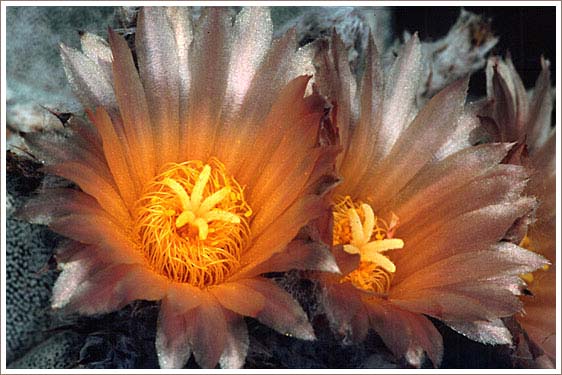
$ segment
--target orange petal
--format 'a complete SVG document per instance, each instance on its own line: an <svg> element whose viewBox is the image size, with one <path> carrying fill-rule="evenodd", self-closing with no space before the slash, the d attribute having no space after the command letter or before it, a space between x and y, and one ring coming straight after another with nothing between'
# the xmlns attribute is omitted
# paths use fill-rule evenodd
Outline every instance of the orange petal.
<svg viewBox="0 0 562 375"><path fill-rule="evenodd" d="M265 301L263 296L258 292L242 283L236 282L232 282L230 283L223 283L208 289L210 293L214 295L217 300L224 307L241 315L255 317L263 309Z"/></svg>
<svg viewBox="0 0 562 375"><path fill-rule="evenodd" d="M174 308L170 304L169 299L165 298L161 303L158 317L156 337L156 350L160 367L164 369L183 368L191 356L190 338L192 334L191 327L187 325L185 317L181 314L177 314Z"/></svg>
<svg viewBox="0 0 562 375"><path fill-rule="evenodd" d="M314 340L315 336L312 328L305 313L296 301L292 299L289 294L277 286L273 281L262 278L239 280L238 282L246 285L264 296L265 300L265 306L256 317L259 321L285 335L294 337L305 340Z"/></svg>
<svg viewBox="0 0 562 375"><path fill-rule="evenodd" d="M132 58L131 52L124 38L118 35L110 28L109 37L113 55L113 68L115 91L123 124L123 133L125 138L120 141L128 146L128 151L135 154L126 155L128 164L134 172L134 181L139 181L141 186L146 183L153 177L158 166L155 159L156 154L153 142L154 132L147 105L144 89L142 85Z"/></svg>
<svg viewBox="0 0 562 375"><path fill-rule="evenodd" d="M247 327L245 321L240 317L235 317L227 321L226 342L225 348L221 356L219 362L222 369L237 369L243 367L249 347L249 339Z"/></svg>
<svg viewBox="0 0 562 375"><path fill-rule="evenodd" d="M237 273L231 276L232 280L252 277L269 272L285 272L293 269L308 270L314 270L328 272L339 272L338 266L330 250L327 246L312 242L307 242L300 240L296 240L291 242L283 252L276 253L268 260L262 263L254 265L255 267L246 269L246 271Z"/></svg>
<svg viewBox="0 0 562 375"><path fill-rule="evenodd" d="M214 298L210 296L206 296L205 300L195 309L188 314L193 314L193 335L191 338L193 354L197 363L203 368L214 368L217 364L226 346L227 326L224 314L223 309Z"/></svg>
<svg viewBox="0 0 562 375"><path fill-rule="evenodd" d="M380 300L369 300L365 302L365 306L369 312L372 326L377 332L390 350L398 357L405 357L406 361L412 366L419 368L422 365L423 355L424 350L433 363L434 367L439 367L443 356L443 341L441 336L437 330L429 320L422 315L403 310L396 307L390 303L386 303Z"/></svg>

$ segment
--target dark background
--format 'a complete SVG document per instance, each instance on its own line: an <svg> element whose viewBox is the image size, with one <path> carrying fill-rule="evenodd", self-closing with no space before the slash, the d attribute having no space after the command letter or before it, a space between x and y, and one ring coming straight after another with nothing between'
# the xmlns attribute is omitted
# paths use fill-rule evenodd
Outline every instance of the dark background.
<svg viewBox="0 0 562 375"><path fill-rule="evenodd" d="M467 10L473 12L491 20L491 31L500 38L498 44L493 48L492 53L504 57L507 51L511 52L513 62L527 89L532 88L540 72L540 60L541 54L551 62L551 74L552 84L555 85L556 47L556 7L511 7L489 6L487 7L463 7ZM394 17L397 35L401 35L405 29L411 32L419 31L420 40L435 40L445 35L455 22L460 12L460 7L434 7L396 7ZM470 85L471 92L477 96L484 96L486 91L485 74L482 70L473 75Z"/></svg>

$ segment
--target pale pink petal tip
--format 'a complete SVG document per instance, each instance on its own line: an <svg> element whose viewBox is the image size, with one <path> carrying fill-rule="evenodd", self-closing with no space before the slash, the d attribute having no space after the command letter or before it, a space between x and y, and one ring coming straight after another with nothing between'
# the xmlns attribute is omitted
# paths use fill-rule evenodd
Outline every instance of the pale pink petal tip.
<svg viewBox="0 0 562 375"><path fill-rule="evenodd" d="M59 265L63 270L56 281L54 287L53 286L51 305L53 309L59 309L67 306L71 299L76 293L79 286L87 277L92 266L90 261L86 259L81 259L79 260Z"/></svg>
<svg viewBox="0 0 562 375"><path fill-rule="evenodd" d="M175 314L171 308L169 302L166 298L161 305L157 326L156 342L155 343L158 360L160 368L166 369L183 368L191 355L191 351L186 323L183 315Z"/></svg>
<svg viewBox="0 0 562 375"><path fill-rule="evenodd" d="M460 322L446 322L446 324L454 330L472 340L486 344L493 345L512 344L512 336L509 330L508 330L500 319L496 319L491 321Z"/></svg>
<svg viewBox="0 0 562 375"><path fill-rule="evenodd" d="M219 363L222 369L238 369L243 367L248 352L249 344L249 338L246 324L243 319L235 319L234 321L229 323L226 343L225 348L220 358Z"/></svg>

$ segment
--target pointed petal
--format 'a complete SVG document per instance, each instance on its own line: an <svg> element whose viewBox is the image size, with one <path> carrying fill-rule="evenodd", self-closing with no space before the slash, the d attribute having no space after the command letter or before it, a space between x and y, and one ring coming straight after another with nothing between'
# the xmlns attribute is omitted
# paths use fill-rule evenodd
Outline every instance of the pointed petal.
<svg viewBox="0 0 562 375"><path fill-rule="evenodd" d="M85 108L93 109L102 106L109 110L115 110L117 105L112 85L102 68L89 58L81 53L71 48L61 45L61 57L66 75L75 95L77 96Z"/></svg>
<svg viewBox="0 0 562 375"><path fill-rule="evenodd" d="M399 296L401 292L416 289L437 287L460 283L487 279L495 277L528 273L540 268L550 263L544 257L510 243L503 243L494 246L490 250L457 254L432 264L411 274L403 281L393 285L393 295Z"/></svg>
<svg viewBox="0 0 562 375"><path fill-rule="evenodd" d="M354 332L353 326L353 322L362 311L362 302L360 298L360 292L350 283L339 283L339 276L325 275L321 275L322 287L321 302L325 309L327 317L333 330L343 337L345 340L355 337L359 337L361 332ZM362 314L366 317L368 315Z"/></svg>
<svg viewBox="0 0 562 375"><path fill-rule="evenodd" d="M162 284L158 285L159 280L148 273L137 269L139 265L121 264L109 266L88 277L80 286L66 307L71 311L77 311L78 313L88 315L111 312L121 308L127 304L135 300L140 296L144 299L149 299L158 300L165 294L165 286ZM147 287L151 288L150 292ZM137 277L140 275L144 277Z"/></svg>
<svg viewBox="0 0 562 375"><path fill-rule="evenodd" d="M258 70L255 74L250 87L247 91L244 101L238 112L221 126L215 149L215 153L234 174L238 175L238 170L244 170L246 166L242 159L247 155L247 150L257 147L265 147L263 143L255 141L260 132L270 137L265 144L269 144L273 141L279 141L283 138L274 135L279 131L279 126L285 126L290 123L287 117L294 115L291 110L289 114L284 108L292 108L285 106L281 107L283 111L279 113L273 113L273 106L276 101L288 97L281 94L289 80L296 76L286 76L289 61L294 53L296 43L294 33L289 33L281 39L274 41ZM279 117L277 121L266 120L266 117L270 117L275 114ZM292 96L287 98L293 101L298 98ZM264 127L268 128L269 132L264 133ZM262 89L268 87L267 91ZM302 99L301 95L298 99Z"/></svg>
<svg viewBox="0 0 562 375"><path fill-rule="evenodd" d="M230 58L227 87L226 89L225 102L234 107L227 109L231 111L239 107L243 101L246 93L250 87L253 78L271 43L273 26L268 8L263 7L247 7L242 9L237 16L234 24L233 35L234 36L232 54Z"/></svg>
<svg viewBox="0 0 562 375"><path fill-rule="evenodd" d="M476 138L475 134L481 129L481 123L482 119L477 117L469 111L467 111L460 116L458 123L452 134L450 135L448 140L442 145L435 155L435 160L441 160L455 153L468 148L476 143L474 140Z"/></svg>
<svg viewBox="0 0 562 375"><path fill-rule="evenodd" d="M238 317L229 320L227 324L226 339L226 343L225 348L221 356L219 362L222 369L238 369L243 367L248 352L249 344L249 337L247 327L245 321Z"/></svg>
<svg viewBox="0 0 562 375"><path fill-rule="evenodd" d="M501 240L516 219L528 213L537 204L534 199L525 197L518 200L489 206L462 214L452 218L445 217L438 222L435 217L431 224L418 227L416 232L405 236L401 236L405 244L404 249L394 251L392 256L397 268L394 283L399 283L402 279L415 272L448 257L452 254L467 253L473 251L489 250L489 246ZM415 257L405 255L409 250ZM402 252L398 258L398 252Z"/></svg>
<svg viewBox="0 0 562 375"><path fill-rule="evenodd" d="M193 318L193 335L191 339L193 353L196 361L202 368L215 368L226 346L227 326L222 307L218 303L212 296L206 296L205 301L200 304L196 309L192 310Z"/></svg>
<svg viewBox="0 0 562 375"><path fill-rule="evenodd" d="M500 319L496 319L491 321L459 322L453 322L449 321L445 322L450 328L474 341L475 341L490 345L511 345L512 341L512 337L511 334Z"/></svg>
<svg viewBox="0 0 562 375"><path fill-rule="evenodd" d="M184 143L183 148L184 155L189 155L191 159L206 160L211 156L216 130L219 125L220 110L216 109L216 103L222 103L225 95L227 78L227 68L229 59L228 52L230 48L231 34L231 21L225 9L214 7L204 8L202 10L189 52L190 65L191 69L190 74L191 79L188 108L187 135L190 141Z"/></svg>
<svg viewBox="0 0 562 375"><path fill-rule="evenodd" d="M423 352L425 351L433 363L436 368L440 366L443 354L443 341L441 336L437 330L429 320L422 315L403 310L396 307L389 303L378 300L365 300L365 305L370 316L371 325L377 332L391 351L398 357L405 357L409 364L417 368L421 367L423 360Z"/></svg>
<svg viewBox="0 0 562 375"><path fill-rule="evenodd" d="M47 167L44 170L72 181L78 185L84 192L95 198L101 207L108 212L112 212L121 219L125 218L129 215L129 211L123 200L115 187L113 180L106 180L99 175L96 170L93 170L90 166L71 161Z"/></svg>
<svg viewBox="0 0 562 375"><path fill-rule="evenodd" d="M396 199L396 204L392 204L392 209L400 219L401 226L406 226L413 218L417 217L416 213L422 211L424 207L428 207L439 204L447 191L452 191L494 167L506 156L512 145L503 143L486 144L466 149L452 155L440 162L425 166L400 193Z"/></svg>
<svg viewBox="0 0 562 375"><path fill-rule="evenodd" d="M138 192L140 188L134 179L135 175L128 162L127 153L127 149L123 139L120 139L107 112L102 108L100 108L92 113L90 117L98 130L102 139L104 153L112 175L116 185L118 186L119 192L128 207L133 207L133 205L138 198Z"/></svg>
<svg viewBox="0 0 562 375"><path fill-rule="evenodd" d="M246 270L245 272L239 273L232 276L233 280L253 277L263 273L274 272L284 272L295 269L300 270L311 270L335 273L339 272L338 266L329 248L325 245L314 242L307 242L300 240L293 240L283 252L274 254L271 258L266 261Z"/></svg>
<svg viewBox="0 0 562 375"><path fill-rule="evenodd" d="M51 303L52 308L62 308L68 305L71 299L76 294L79 287L88 277L93 272L101 266L101 262L94 257L88 257L86 258L58 265L63 269L53 287Z"/></svg>
<svg viewBox="0 0 562 375"><path fill-rule="evenodd" d="M524 135L524 128L528 115L528 100L526 92L522 83L512 64L511 60L502 61L496 58L492 64L492 75L490 88L492 91L492 97L494 100L494 117L499 123L503 141L520 141Z"/></svg>
<svg viewBox="0 0 562 375"><path fill-rule="evenodd" d="M25 140L35 157L49 165L65 162L71 160L88 165L97 170L98 174L105 179L111 178L103 151L101 147L101 140L95 130L91 125L81 120L72 120L67 124L70 129L65 129L60 131L46 132L36 132L24 134Z"/></svg>
<svg viewBox="0 0 562 375"><path fill-rule="evenodd" d="M416 33L406 44L396 60L395 61L385 82L384 103L383 112L378 135L372 147L379 152L373 156L372 160L379 160L384 158L389 153L395 142L399 139L400 135L410 122L415 114L416 108L415 100L418 87L421 77L421 45Z"/></svg>
<svg viewBox="0 0 562 375"><path fill-rule="evenodd" d="M551 118L554 103L550 81L550 64L547 60L541 59L542 69L534 89L530 105L527 134L528 134L527 144L529 145L530 152L532 153L542 147L549 137L551 129Z"/></svg>
<svg viewBox="0 0 562 375"><path fill-rule="evenodd" d="M225 283L209 288L209 292L214 295L217 300L224 307L240 315L247 316L256 317L263 308L265 304L264 297L260 293L240 282L232 282L230 283Z"/></svg>
<svg viewBox="0 0 562 375"><path fill-rule="evenodd" d="M97 214L86 214L85 213L68 215L54 220L49 226L54 231L62 235L85 244L91 244L96 246L96 251L103 255L104 259L107 261L132 264L132 263L145 264L146 261L142 253L138 251L137 245L131 240L128 234L124 232L121 226L105 215Z"/></svg>
<svg viewBox="0 0 562 375"><path fill-rule="evenodd" d="M293 300L288 293L279 288L272 280L261 278L256 278L252 279L247 279L239 281L263 295L265 299L265 303L264 307L257 316L257 320L283 334L305 340L314 340L315 336L312 327L309 322L307 316L298 303Z"/></svg>
<svg viewBox="0 0 562 375"><path fill-rule="evenodd" d="M288 243L293 239L301 228L311 220L319 216L323 213L323 202L321 197L309 195L300 199L274 221L260 233L258 233L251 246L242 256L241 261L244 267L250 268L267 260L274 254L283 250ZM285 228L282 231L278 228Z"/></svg>
<svg viewBox="0 0 562 375"><path fill-rule="evenodd" d="M404 225L402 219L400 215L401 222L400 233L401 237L411 241L419 234L430 228L434 229L472 211L483 209L488 206L505 205L514 202L524 211L524 206L530 210L534 208L530 201L521 201L520 197L525 188L529 173L526 169L520 166L501 164L470 181L462 184L459 188L449 190L446 185L439 189L440 195L428 195L428 205L422 204L412 212L408 212L398 207L396 211L405 216ZM531 211L520 213L523 215Z"/></svg>
<svg viewBox="0 0 562 375"><path fill-rule="evenodd" d="M348 55L344 45L339 35L334 31L330 45L327 41L320 39L313 43L316 48L315 64L317 65L317 70L315 76L321 93L337 103L337 106L332 113L337 113L337 119L339 135L344 149L340 159L338 167L345 168L354 164L350 158L344 163L341 161L355 155L354 153L348 153L350 143L357 143L350 140L352 128L351 127L352 121L356 115L353 108L355 100L357 88L355 79L351 72L348 60ZM366 64L366 72L363 78L363 91L371 93L366 86L365 82L370 82L365 80L370 79L372 73L379 73L377 69L373 70L373 63L379 63L376 57L369 60ZM369 131L372 127L363 127L355 129L354 134ZM382 100L382 96L378 95L374 98ZM370 54L367 55L369 59L373 56ZM372 47L370 42L368 48Z"/></svg>
<svg viewBox="0 0 562 375"><path fill-rule="evenodd" d="M168 21L165 8L159 7L143 7L137 21L137 29L135 41L141 79L146 95L146 101L154 129L154 146L159 151L157 155L157 165L178 161L179 139L179 72L178 57L176 51L176 42L171 26Z"/></svg>
<svg viewBox="0 0 562 375"><path fill-rule="evenodd" d="M414 177L416 173L430 161L454 129L462 112L468 84L468 80L459 80L446 88L432 98L416 117L413 122L400 136L387 156L376 169L365 174L351 195L358 194L364 186L371 186L369 195L372 202L382 203L387 201L393 197Z"/></svg>
<svg viewBox="0 0 562 375"><path fill-rule="evenodd" d="M361 113L356 125L352 130L350 126L352 113L349 109L342 112L339 102L337 109L338 127L345 127L350 129L341 129L350 133L348 142L342 135L342 143L345 148L344 159L341 163L341 175L346 176L340 188L345 191L350 187L354 187L369 168L375 168L381 159L382 151L373 146L377 138L384 136L378 132L384 131L382 123L384 85L378 52L370 35L367 53L366 70L362 79L360 99ZM347 80L353 80L353 78L343 78ZM368 164L364 160L369 160Z"/></svg>
<svg viewBox="0 0 562 375"><path fill-rule="evenodd" d="M503 289L489 281L484 281L475 286L465 283L437 288L420 290L415 296L399 296L391 299L393 304L403 309L421 314L425 314L441 320L456 321L466 321L489 320L512 315L521 310L522 304L510 289Z"/></svg>
<svg viewBox="0 0 562 375"><path fill-rule="evenodd" d="M35 224L49 225L54 219L74 213L86 212L92 214L102 212L100 206L94 198L77 190L66 188L55 188L42 191L40 195L27 201L23 208L16 213L18 217Z"/></svg>
<svg viewBox="0 0 562 375"><path fill-rule="evenodd" d="M149 113L145 93L133 60L131 52L124 38L120 36L110 29L109 34L110 43L114 57L113 68L115 91L123 124L123 134L117 129L117 134L125 140L129 150L134 150L136 154L128 156L128 163L135 172L135 180L143 184L147 183L154 175L157 167L155 159L155 149L153 143L154 132Z"/></svg>
<svg viewBox="0 0 562 375"><path fill-rule="evenodd" d="M179 130L179 135L180 139L186 139L186 132L185 128L187 124L188 112L189 93L192 79L190 68L190 58L191 60L190 48L193 38L192 21L189 7L181 7L167 7L166 10L168 20L172 29L175 41L175 48L177 55L177 61L179 72L178 76L179 92L179 116L181 127ZM179 159L185 160L187 155L182 154L182 148L180 143Z"/></svg>
<svg viewBox="0 0 562 375"><path fill-rule="evenodd" d="M85 32L80 38L82 50L87 57L98 64L98 65L104 72L105 78L111 83L113 79L113 76L111 67L112 59L113 59L111 49L108 43L103 38L91 33Z"/></svg>
<svg viewBox="0 0 562 375"><path fill-rule="evenodd" d="M164 369L183 368L186 364L191 354L191 347L189 341L191 327L187 326L184 316L180 314L176 314L175 310L170 305L168 299L163 299L160 308L157 325L156 339L155 344L160 368Z"/></svg>
<svg viewBox="0 0 562 375"><path fill-rule="evenodd" d="M67 126L83 141L78 141L78 143L83 144L87 144L91 151L92 152L99 156L97 157L103 158L102 140L94 125L80 117L75 116L68 119Z"/></svg>

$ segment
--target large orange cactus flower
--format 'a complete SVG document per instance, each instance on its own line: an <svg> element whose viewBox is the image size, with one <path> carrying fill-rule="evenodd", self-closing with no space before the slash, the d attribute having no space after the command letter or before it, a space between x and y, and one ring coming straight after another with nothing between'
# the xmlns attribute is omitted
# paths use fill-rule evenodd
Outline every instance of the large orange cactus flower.
<svg viewBox="0 0 562 375"><path fill-rule="evenodd" d="M109 45L95 35L83 35L82 53L62 45L62 58L70 83L86 109L92 125L75 118L67 130L56 136L29 138L41 150L51 172L75 183L81 190L67 188L46 190L27 205L24 215L38 223L42 223L72 240L58 252L62 272L54 286L52 306L88 315L113 311L137 299L161 301L155 343L161 368L184 367L192 352L201 367L242 367L250 341L243 316L253 317L282 333L310 341L315 335L303 309L283 290L259 274L296 268L338 271L334 259L317 247L309 247L306 238L292 241L303 226L321 214L325 206L322 194L335 181L333 170L338 147L319 140L326 114L326 103L309 85L312 69L310 49L297 50L294 31L272 41L272 24L267 8L246 8L233 19L224 8L204 8L197 22L192 21L188 8L142 8L137 22L135 60L124 38L109 30Z"/></svg>
<svg viewBox="0 0 562 375"><path fill-rule="evenodd" d="M442 338L428 317L436 318L472 339L493 344L510 342L511 335L500 319L520 311L522 306L517 296L525 286L519 275L541 267L548 262L539 255L502 240L516 220L532 210L536 203L534 198L522 196L528 173L522 166L499 164L513 145L505 142L470 146L470 134L479 121L464 108L467 86L467 79L455 82L437 94L420 110L416 104L416 90L420 83L421 59L420 42L415 34L404 46L388 72L383 73L374 43L370 41L364 72L358 88L347 64L340 39L335 35L329 49L320 49L317 59L322 92L337 103L334 112L344 150L337 163L343 182L334 189L332 196L333 208L319 225L324 241L330 244L343 275L321 274L317 276L323 286L323 300L328 317L334 329L349 340L362 341L369 329L374 329L397 357L404 357L412 366L422 366L425 351L434 366L440 366L443 350Z"/></svg>
<svg viewBox="0 0 562 375"><path fill-rule="evenodd" d="M524 311L516 317L536 346L542 349L542 353L533 353L538 357L537 364L554 367L556 352L556 168L556 131L551 125L553 98L550 77L549 62L543 59L541 72L531 93L527 93L523 84L509 56L504 60L494 57L489 60L487 69L488 91L488 102L482 111L482 120L492 138L498 141L518 142L518 151L508 158L507 162L521 164L531 169L527 193L537 197L539 204L530 221L527 233L524 228L514 236L513 241L547 258L552 264L533 273L523 274L532 295L522 297L524 304Z"/></svg>

